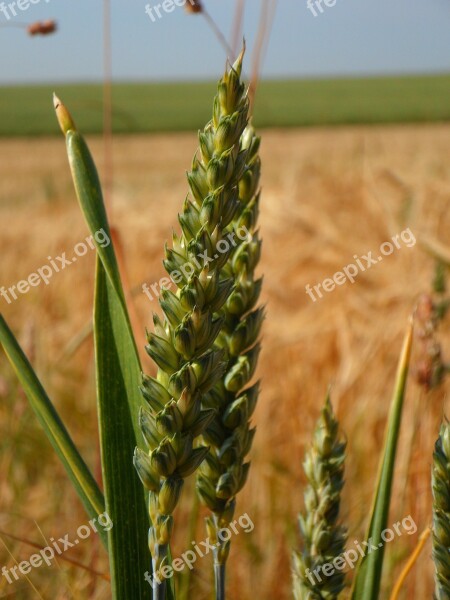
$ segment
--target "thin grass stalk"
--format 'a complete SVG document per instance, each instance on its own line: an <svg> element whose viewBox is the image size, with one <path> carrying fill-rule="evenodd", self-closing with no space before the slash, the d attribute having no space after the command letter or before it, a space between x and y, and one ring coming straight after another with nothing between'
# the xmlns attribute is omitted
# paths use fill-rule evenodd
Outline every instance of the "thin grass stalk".
<svg viewBox="0 0 450 600"><path fill-rule="evenodd" d="M260 20L258 28L258 33L253 55L252 73L249 88L249 94L250 104L252 108L254 107L257 88L258 87L260 71L263 58L269 39L276 12L277 4L277 0L264 0L264 4L261 8Z"/></svg>
<svg viewBox="0 0 450 600"><path fill-rule="evenodd" d="M238 49L239 45L242 38L242 33L244 14L245 4L245 0L236 0L235 12L233 20L232 32L231 41L231 47L236 56Z"/></svg>
<svg viewBox="0 0 450 600"><path fill-rule="evenodd" d="M163 320L154 315L155 332L148 335L147 351L158 367L157 378L143 376L141 391L149 406L141 410L139 424L149 450L136 449L134 463L142 482L149 492L149 511L151 522L149 542L156 582L154 590L156 600L164 600L166 590L163 570L168 564L168 554L173 525L173 513L178 503L185 478L195 471L208 453L208 446L197 445L196 440L215 417L215 408L202 407L203 396L218 382L225 372L224 351L215 346L216 339L224 324L220 311L231 296L235 282L232 277L224 278L221 271L231 256L232 247L224 238L230 234L232 220L239 206L238 183L245 171L247 151L241 148L240 140L248 121L248 100L239 79L243 56L243 52L219 83L219 90L214 102L213 118L199 135L200 154L195 156L188 180L191 192L185 202L179 218L182 232L180 236L173 234L172 248L166 247L165 269L178 287L176 293L163 289L159 302L164 314Z"/></svg>
<svg viewBox="0 0 450 600"><path fill-rule="evenodd" d="M346 530L339 522L339 513L341 498L341 491L344 485L344 468L346 443L339 438L339 425L334 415L329 397L328 397L315 429L312 444L305 457L304 468L308 484L304 493L305 503L305 512L298 517L303 547L301 551L293 554L293 592L296 600L336 600L345 586L345 574L336 568L331 575L326 575L322 568L333 563L344 552L347 536Z"/></svg>
<svg viewBox="0 0 450 600"><path fill-rule="evenodd" d="M215 35L229 57L234 60L235 56L236 56L233 49L229 44L225 36L215 21L206 9L202 7L201 13L205 19L207 23Z"/></svg>
<svg viewBox="0 0 450 600"><path fill-rule="evenodd" d="M67 556L66 554L63 554L57 558L61 560L73 565L78 568L82 569L91 574L104 580L105 581L110 582L110 577L108 574L98 571L90 566L84 564L79 561ZM36 549L40 552L47 547L39 544L26 538L20 537L10 533L4 531L0 529L0 536L4 536L8 538L29 546Z"/></svg>
<svg viewBox="0 0 450 600"><path fill-rule="evenodd" d="M419 537L419 540L417 544L403 568L396 582L389 598L389 600L397 600L400 594L406 579L408 575L411 571L415 565L417 561L431 534L431 528L427 527L422 533Z"/></svg>

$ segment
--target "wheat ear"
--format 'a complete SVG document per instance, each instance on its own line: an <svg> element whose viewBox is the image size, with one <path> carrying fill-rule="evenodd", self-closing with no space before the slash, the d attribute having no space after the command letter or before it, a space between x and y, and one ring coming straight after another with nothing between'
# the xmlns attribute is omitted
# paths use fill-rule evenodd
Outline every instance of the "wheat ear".
<svg viewBox="0 0 450 600"><path fill-rule="evenodd" d="M327 575L325 565L333 565L333 561L344 553L346 540L346 529L338 523L341 493L344 483L344 467L346 443L339 439L339 425L334 416L330 400L328 396L314 432L313 441L305 456L304 469L308 483L304 493L305 505L305 513L299 516L299 524L303 547L301 551L294 553L293 562L294 595L297 600L335 600L345 585L345 576L341 569L330 569L331 574Z"/></svg>
<svg viewBox="0 0 450 600"><path fill-rule="evenodd" d="M235 282L233 277L223 277L223 269L233 250L229 237L232 221L239 206L238 183L245 173L248 150L241 148L240 140L248 121L248 100L239 79L243 57L243 52L219 83L218 92L214 102L213 118L199 135L200 151L194 158L188 177L190 191L179 217L182 232L180 236L173 234L172 248L166 247L164 265L171 279L177 286L176 294L166 289L162 291L159 303L164 313L164 320L154 316L155 332L149 334L146 350L158 366L157 378L143 376L142 392L150 408L141 410L139 419L141 429L148 446L148 451L135 449L134 463L143 484L149 491L149 511L151 522L149 542L155 576L159 579L166 564L173 523L173 512L178 502L184 479L196 470L208 452L207 446L194 447L194 442L214 418L215 408L202 408L202 398L226 372L225 351L214 344L226 318L219 313L233 292ZM165 583L163 579L155 588L155 599L160 600L165 597Z"/></svg>
<svg viewBox="0 0 450 600"><path fill-rule="evenodd" d="M441 427L440 435L435 445L432 466L433 523L433 547L432 554L435 567L435 596L437 600L447 600L450 596L450 427L447 423Z"/></svg>

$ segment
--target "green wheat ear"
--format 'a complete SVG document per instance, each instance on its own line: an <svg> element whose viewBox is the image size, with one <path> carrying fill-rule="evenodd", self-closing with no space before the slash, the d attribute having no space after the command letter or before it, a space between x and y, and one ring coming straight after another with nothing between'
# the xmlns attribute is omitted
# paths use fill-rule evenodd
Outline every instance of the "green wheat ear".
<svg viewBox="0 0 450 600"><path fill-rule="evenodd" d="M324 565L330 563L344 552L347 536L345 528L338 523L341 493L344 483L344 466L346 442L339 440L339 425L334 416L330 400L329 396L316 426L311 446L306 454L303 466L308 482L304 495L305 503L305 514L299 516L299 524L303 547L301 551L294 553L293 562L294 595L297 600L335 600L345 585L345 576L343 572L336 569L328 576L321 570Z"/></svg>
<svg viewBox="0 0 450 600"><path fill-rule="evenodd" d="M450 596L450 426L446 424L441 427L439 438L435 445L435 449L433 454L432 473L433 517L433 548L432 552L435 569L435 596L437 600L447 600Z"/></svg>
<svg viewBox="0 0 450 600"><path fill-rule="evenodd" d="M148 453L136 448L134 464L144 485L149 491L149 510L151 521L149 540L154 572L158 574L166 564L173 523L173 512L178 502L185 478L196 470L207 454L209 447L196 445L195 441L215 418L216 408L202 406L203 397L226 374L226 351L215 344L218 335L224 326L226 317L222 309L236 291L232 269L224 276L224 267L234 250L229 235L233 229L233 219L240 204L238 186L245 176L249 151L240 141L248 121L248 100L239 79L243 58L242 54L220 82L214 105L213 118L199 135L200 153L194 157L192 169L187 175L191 193L185 201L179 220L182 232L180 236L173 235L172 248L166 247L164 267L178 288L175 293L163 289L159 302L164 314L163 321L154 315L155 332L148 335L147 351L158 366L157 378L143 376L142 392L150 407L140 413L140 427L149 449ZM155 599L165 598L165 582L155 587Z"/></svg>
<svg viewBox="0 0 450 600"><path fill-rule="evenodd" d="M260 349L258 339L264 315L262 307L254 309L259 297L262 279L255 279L255 270L259 261L261 244L256 228L260 195L259 191L260 163L258 152L260 141L250 123L240 137L240 153L245 159L245 167L237 182L237 209L229 226L230 230L241 232L228 260L221 269L221 278L234 280L235 285L232 293L217 315L223 319L223 325L215 346L222 351L226 362L226 369L222 379L203 397L203 407L215 409L215 415L203 434L203 440L211 447L197 475L197 492L202 503L208 507L212 514L207 520L208 534L215 546L214 559L217 598L224 598L225 565L230 547L230 540L220 540L220 530L228 527L233 518L236 496L245 483L250 465L246 460L255 432L249 422L255 407L258 395L258 384L245 388L254 374ZM240 80L242 54L220 86L215 103L216 124L211 124L209 136L214 139L230 113L233 120L239 122L246 120L248 107L246 90ZM231 95L229 90L238 89L240 93Z"/></svg>

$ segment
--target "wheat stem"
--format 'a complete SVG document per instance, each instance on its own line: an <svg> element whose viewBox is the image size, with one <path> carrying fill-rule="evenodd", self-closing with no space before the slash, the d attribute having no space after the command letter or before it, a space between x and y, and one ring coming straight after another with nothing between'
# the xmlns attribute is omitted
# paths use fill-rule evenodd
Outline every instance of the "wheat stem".
<svg viewBox="0 0 450 600"><path fill-rule="evenodd" d="M402 570L398 579L395 584L391 594L389 600L398 600L399 595L403 585L408 575L416 563L431 533L431 528L427 527L420 536L417 544L407 562Z"/></svg>
<svg viewBox="0 0 450 600"><path fill-rule="evenodd" d="M214 564L215 586L216 600L225 600L225 584L226 566L224 563L216 562Z"/></svg>

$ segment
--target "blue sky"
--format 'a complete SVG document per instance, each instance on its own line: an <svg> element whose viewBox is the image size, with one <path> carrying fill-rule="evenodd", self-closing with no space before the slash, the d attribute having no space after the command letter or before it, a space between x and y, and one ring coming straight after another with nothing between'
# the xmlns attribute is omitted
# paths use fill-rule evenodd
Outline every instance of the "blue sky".
<svg viewBox="0 0 450 600"><path fill-rule="evenodd" d="M278 8L262 73L264 77L297 77L450 72L450 0L337 0L333 7L324 7L324 12L315 17L307 7L306 0L278 0ZM153 22L145 12L145 4L155 5L163 0L111 0L113 17L113 71L115 80L166 80L215 78L222 69L225 54L201 15L188 16L180 6ZM101 80L102 74L102 1L98 0L35 0L34 4L14 18L11 14L9 23L28 22L48 18L56 18L60 28L57 35L41 38L29 38L22 30L10 27L0 28L0 84L12 83ZM228 37L231 28L235 0L205 0L206 7ZM247 0L244 31L250 51L254 44L262 0ZM0 26L7 22L6 16L0 13Z"/></svg>

